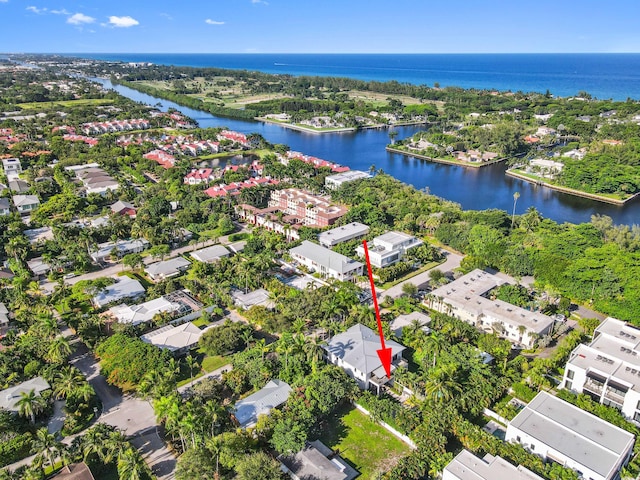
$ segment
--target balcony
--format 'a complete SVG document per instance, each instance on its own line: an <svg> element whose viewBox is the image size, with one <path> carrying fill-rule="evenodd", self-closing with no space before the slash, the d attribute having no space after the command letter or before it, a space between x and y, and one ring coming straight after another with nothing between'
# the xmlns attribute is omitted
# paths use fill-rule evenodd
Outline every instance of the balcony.
<svg viewBox="0 0 640 480"><path fill-rule="evenodd" d="M625 404L624 403L624 395L614 392L611 390L607 388L605 392L605 398L606 398L621 405Z"/></svg>
<svg viewBox="0 0 640 480"><path fill-rule="evenodd" d="M603 389L603 385L602 383L593 381L594 380L587 379L587 380L583 386L583 389L589 391L598 395L599 397L602 393Z"/></svg>

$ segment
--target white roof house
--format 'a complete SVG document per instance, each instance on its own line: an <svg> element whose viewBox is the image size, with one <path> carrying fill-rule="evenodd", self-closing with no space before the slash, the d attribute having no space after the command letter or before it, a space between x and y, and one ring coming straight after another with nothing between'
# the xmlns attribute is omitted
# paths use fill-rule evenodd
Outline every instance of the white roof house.
<svg viewBox="0 0 640 480"><path fill-rule="evenodd" d="M231 291L231 295L236 305L244 309L248 309L256 305L271 309L276 305L270 298L270 293L266 290L261 288L259 289L245 293L243 291L235 289Z"/></svg>
<svg viewBox="0 0 640 480"><path fill-rule="evenodd" d="M13 202L18 212L22 214L30 212L34 210L40 205L40 201L36 195L13 195Z"/></svg>
<svg viewBox="0 0 640 480"><path fill-rule="evenodd" d="M459 278L448 284L433 290L430 295L426 298L425 303L429 308L451 315L484 330L491 331L493 327L501 329L501 335L512 342L532 346L537 338L550 332L554 323L554 319L539 312L533 312L498 299L492 300L483 296L489 291L505 282L496 276L478 269L471 272Z"/></svg>
<svg viewBox="0 0 640 480"><path fill-rule="evenodd" d="M9 312L5 304L0 302L0 327L8 325L9 321Z"/></svg>
<svg viewBox="0 0 640 480"><path fill-rule="evenodd" d="M98 251L91 253L91 257L95 262L104 261L108 256L109 258L114 250L117 252L117 257L121 258L125 255L132 253L139 253L145 250L149 246L149 242L144 239L130 239L116 242L117 243L109 242L103 243L98 245Z"/></svg>
<svg viewBox="0 0 640 480"><path fill-rule="evenodd" d="M368 226L358 222L353 222L346 225L340 226L327 231L323 232L318 235L318 240L321 245L325 247L330 248L340 243L364 236L369 233L370 229Z"/></svg>
<svg viewBox="0 0 640 480"><path fill-rule="evenodd" d="M253 394L248 396L240 401L236 402L234 414L235 418L241 427L246 428L255 425L259 415L268 415L273 408L276 408L286 402L292 390L290 386L282 380L274 379L269 382L260 390Z"/></svg>
<svg viewBox="0 0 640 480"><path fill-rule="evenodd" d="M174 353L180 353L185 352L197 345L200 338L207 329L202 330L191 322L187 322L177 326L169 324L158 329L141 336L141 340L162 349L168 350ZM216 328L214 325L208 328Z"/></svg>
<svg viewBox="0 0 640 480"><path fill-rule="evenodd" d="M412 312L408 314L402 314L398 316L391 322L390 327L396 337L401 339L404 328L411 326L415 322L419 325L421 329L427 333L431 331L427 325L429 325L432 319L427 315L421 312Z"/></svg>
<svg viewBox="0 0 640 480"><path fill-rule="evenodd" d="M21 397L21 393L27 393L34 391L39 396L41 392L51 388L48 382L43 377L36 377L17 385L4 390L0 391L0 407L13 412L18 412L18 408L17 404Z"/></svg>
<svg viewBox="0 0 640 480"><path fill-rule="evenodd" d="M153 281L157 281L176 276L188 269L191 264L190 262L182 257L178 256L171 259L151 264L146 267L145 271Z"/></svg>
<svg viewBox="0 0 640 480"><path fill-rule="evenodd" d="M222 245L212 245L212 246L190 252L190 256L196 260L201 262L208 263L212 263L222 258L230 255L229 250Z"/></svg>
<svg viewBox="0 0 640 480"><path fill-rule="evenodd" d="M22 171L21 163L19 159L15 158L9 158L7 159L3 159L2 162L3 168L5 175L9 181L16 179Z"/></svg>
<svg viewBox="0 0 640 480"><path fill-rule="evenodd" d="M108 311L110 315L114 317L119 323L130 323L134 325L146 322L151 321L156 314L160 314L165 312L172 313L187 313L193 310L197 310L199 306L190 301L191 299L181 291L176 291L162 297L157 298L138 305L130 306L124 304L113 307ZM186 297L185 301L181 297Z"/></svg>
<svg viewBox="0 0 640 480"><path fill-rule="evenodd" d="M371 178L371 175L367 172L355 170L350 170L348 171L328 176L325 179L325 186L329 189L336 189L344 184L352 181L364 179Z"/></svg>
<svg viewBox="0 0 640 480"><path fill-rule="evenodd" d="M126 276L118 278L116 282L108 286L93 297L93 302L96 307L100 308L114 302L122 300L126 298L135 298L144 295L145 289L139 281Z"/></svg>
<svg viewBox="0 0 640 480"><path fill-rule="evenodd" d="M300 246L292 248L289 252L293 259L312 270L318 272L325 277L329 277L344 281L351 281L363 274L363 264L338 253L309 241L305 240Z"/></svg>
<svg viewBox="0 0 640 480"><path fill-rule="evenodd" d="M42 257L37 257L27 261L27 264L29 268L36 277L42 276L47 274L51 269L50 265L44 261Z"/></svg>
<svg viewBox="0 0 640 480"><path fill-rule="evenodd" d="M619 471L628 461L632 453L635 438L632 434L597 417L546 392L540 392L527 406L520 411L508 425L505 440L519 443L535 454L554 461L579 472L582 477L597 480L611 480L617 477Z"/></svg>
<svg viewBox="0 0 640 480"><path fill-rule="evenodd" d="M489 454L485 455L482 459L476 456L468 450L464 449L443 469L442 480L543 480L542 478L521 465L516 467L502 458L493 456Z"/></svg>
<svg viewBox="0 0 640 480"><path fill-rule="evenodd" d="M377 352L381 347L381 342L378 333L361 324L356 324L344 332L333 336L323 348L328 361L340 367L350 376L355 379L362 389L368 389L370 382L379 388L387 381L386 375ZM385 346L392 349L392 371L403 362L402 353L406 348L393 340L386 340Z"/></svg>
<svg viewBox="0 0 640 480"><path fill-rule="evenodd" d="M604 320L595 330L592 341L589 345L579 344L571 354L565 368L562 386L575 392L587 394L595 401L618 409L630 420L640 424L640 330L622 321L609 317Z"/></svg>
<svg viewBox="0 0 640 480"><path fill-rule="evenodd" d="M424 242L416 237L400 232L394 231L390 231L373 239L372 243L368 245L369 257L372 265L380 268L389 266L400 261L407 251L422 245ZM360 244L356 249L356 253L361 257L365 257L364 246Z"/></svg>
<svg viewBox="0 0 640 480"><path fill-rule="evenodd" d="M22 233L29 239L30 244L34 244L41 241L52 240L54 239L54 235L53 231L51 227L46 226L41 228L31 229L26 230Z"/></svg>

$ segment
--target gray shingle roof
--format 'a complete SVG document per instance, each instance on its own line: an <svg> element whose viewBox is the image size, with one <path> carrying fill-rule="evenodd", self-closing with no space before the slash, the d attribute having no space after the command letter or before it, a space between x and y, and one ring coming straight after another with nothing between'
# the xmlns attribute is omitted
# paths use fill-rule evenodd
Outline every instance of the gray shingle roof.
<svg viewBox="0 0 640 480"><path fill-rule="evenodd" d="M51 388L47 381L41 377L36 377L17 385L4 390L0 391L0 407L10 411L18 411L17 403L20 399L22 393L27 393L33 390L39 395L42 391L50 389Z"/></svg>
<svg viewBox="0 0 640 480"><path fill-rule="evenodd" d="M287 383L281 380L274 379L257 392L236 403L235 408L235 416L239 424L243 427L251 426L257 419L260 414L269 414L270 411L286 402L292 389Z"/></svg>
<svg viewBox="0 0 640 480"><path fill-rule="evenodd" d="M378 333L365 326L357 323L346 331L331 338L327 345L323 347L326 351L334 355L354 368L368 375L375 370L381 367L380 359L376 351L382 347ZM388 348L392 348L392 357L406 349L405 347L392 340L387 340L384 345Z"/></svg>

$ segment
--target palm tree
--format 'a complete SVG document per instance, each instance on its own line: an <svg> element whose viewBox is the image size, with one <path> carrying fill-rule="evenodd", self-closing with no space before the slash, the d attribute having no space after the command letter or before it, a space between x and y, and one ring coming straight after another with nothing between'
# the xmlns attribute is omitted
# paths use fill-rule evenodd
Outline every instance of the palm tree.
<svg viewBox="0 0 640 480"><path fill-rule="evenodd" d="M513 195L514 202L513 206L512 221L511 225L511 229L513 229L515 221L515 213L517 201L518 200L520 196L519 192L516 191Z"/></svg>
<svg viewBox="0 0 640 480"><path fill-rule="evenodd" d="M197 360L197 358L192 356L193 355L188 355L185 359L187 365L190 370L190 381L193 381L193 369L197 367L201 367Z"/></svg>
<svg viewBox="0 0 640 480"><path fill-rule="evenodd" d="M50 465L53 467L57 459L65 449L65 446L60 442L56 441L55 435L49 433L45 426L37 431L32 444L32 450L38 452L34 460L37 465L42 466Z"/></svg>
<svg viewBox="0 0 640 480"><path fill-rule="evenodd" d="M75 367L67 366L62 368L62 370L57 373L55 377L54 388L53 392L56 398L59 399L66 398L81 387L82 385L86 383L84 376Z"/></svg>
<svg viewBox="0 0 640 480"><path fill-rule="evenodd" d="M427 355L433 355L433 368L436 364L437 356L447 348L448 344L447 340L442 334L438 332L432 331L425 339L423 347Z"/></svg>
<svg viewBox="0 0 640 480"><path fill-rule="evenodd" d="M20 394L21 398L16 403L20 415L29 418L31 424L35 424L35 417L45 409L46 405L46 401L33 389L28 392L21 392Z"/></svg>
<svg viewBox="0 0 640 480"><path fill-rule="evenodd" d="M434 403L439 404L443 404L452 401L456 395L462 391L461 386L454 377L456 370L456 364L450 364L431 371L425 383L425 396Z"/></svg>
<svg viewBox="0 0 640 480"><path fill-rule="evenodd" d="M71 353L73 349L71 345L67 339L62 336L58 336L50 343L47 352L47 358L51 363L62 364Z"/></svg>
<svg viewBox="0 0 640 480"><path fill-rule="evenodd" d="M205 446L208 451L215 456L216 460L216 471L215 480L219 480L219 457L224 447L223 441L221 436L217 436L209 438L205 442Z"/></svg>
<svg viewBox="0 0 640 480"><path fill-rule="evenodd" d="M316 370L319 363L323 357L324 351L322 347L323 341L319 337L315 336L316 337L306 337L306 342L304 347L308 361L311 362L313 370Z"/></svg>
<svg viewBox="0 0 640 480"><path fill-rule="evenodd" d="M148 473L148 468L137 451L130 447L125 450L118 455L117 467L119 478L122 480L142 480Z"/></svg>

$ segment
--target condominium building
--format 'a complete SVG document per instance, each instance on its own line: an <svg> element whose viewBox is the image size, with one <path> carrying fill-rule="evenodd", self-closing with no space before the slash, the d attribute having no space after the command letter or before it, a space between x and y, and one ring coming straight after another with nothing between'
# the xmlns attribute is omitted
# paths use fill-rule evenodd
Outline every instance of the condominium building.
<svg viewBox="0 0 640 480"><path fill-rule="evenodd" d="M363 275L363 264L338 253L309 241L303 241L300 246L292 248L289 252L292 258L296 261L310 269L319 273L323 276L337 279L343 281L354 281L356 277Z"/></svg>
<svg viewBox="0 0 640 480"><path fill-rule="evenodd" d="M635 437L630 433L546 392L540 392L533 400L515 416L508 425L505 440L520 444L532 453L576 471L581 478L592 480L611 480L619 478L619 471L629 460L632 454Z"/></svg>
<svg viewBox="0 0 640 480"><path fill-rule="evenodd" d="M574 392L587 394L596 402L616 408L628 418L640 424L640 330L614 318L608 317L596 329L590 345L580 344L572 352L565 368L564 377L561 386Z"/></svg>
<svg viewBox="0 0 640 480"><path fill-rule="evenodd" d="M531 311L498 299L492 299L485 296L489 291L506 282L496 276L478 269L471 272L459 278L448 284L433 290L425 300L425 304L431 309L451 315L486 331L496 331L502 336L512 342L531 347L538 338L551 332L554 323L554 319L539 312Z"/></svg>
<svg viewBox="0 0 640 480"><path fill-rule="evenodd" d="M406 252L423 244L423 241L413 236L400 232L394 231L390 231L373 239L372 244L368 245L369 257L372 265L379 268L387 267L396 263L402 259ZM365 257L364 246L361 245L356 248L356 253L361 257Z"/></svg>
<svg viewBox="0 0 640 480"><path fill-rule="evenodd" d="M368 226L358 222L354 222L344 225L323 232L318 235L318 240L321 245L330 248L341 243L357 238L362 237L369 233L370 230Z"/></svg>
<svg viewBox="0 0 640 480"><path fill-rule="evenodd" d="M476 456L468 450L463 450L443 469L442 480L542 480L542 477L535 474L521 465L517 467L500 457L495 457L489 454L485 455L482 459Z"/></svg>

